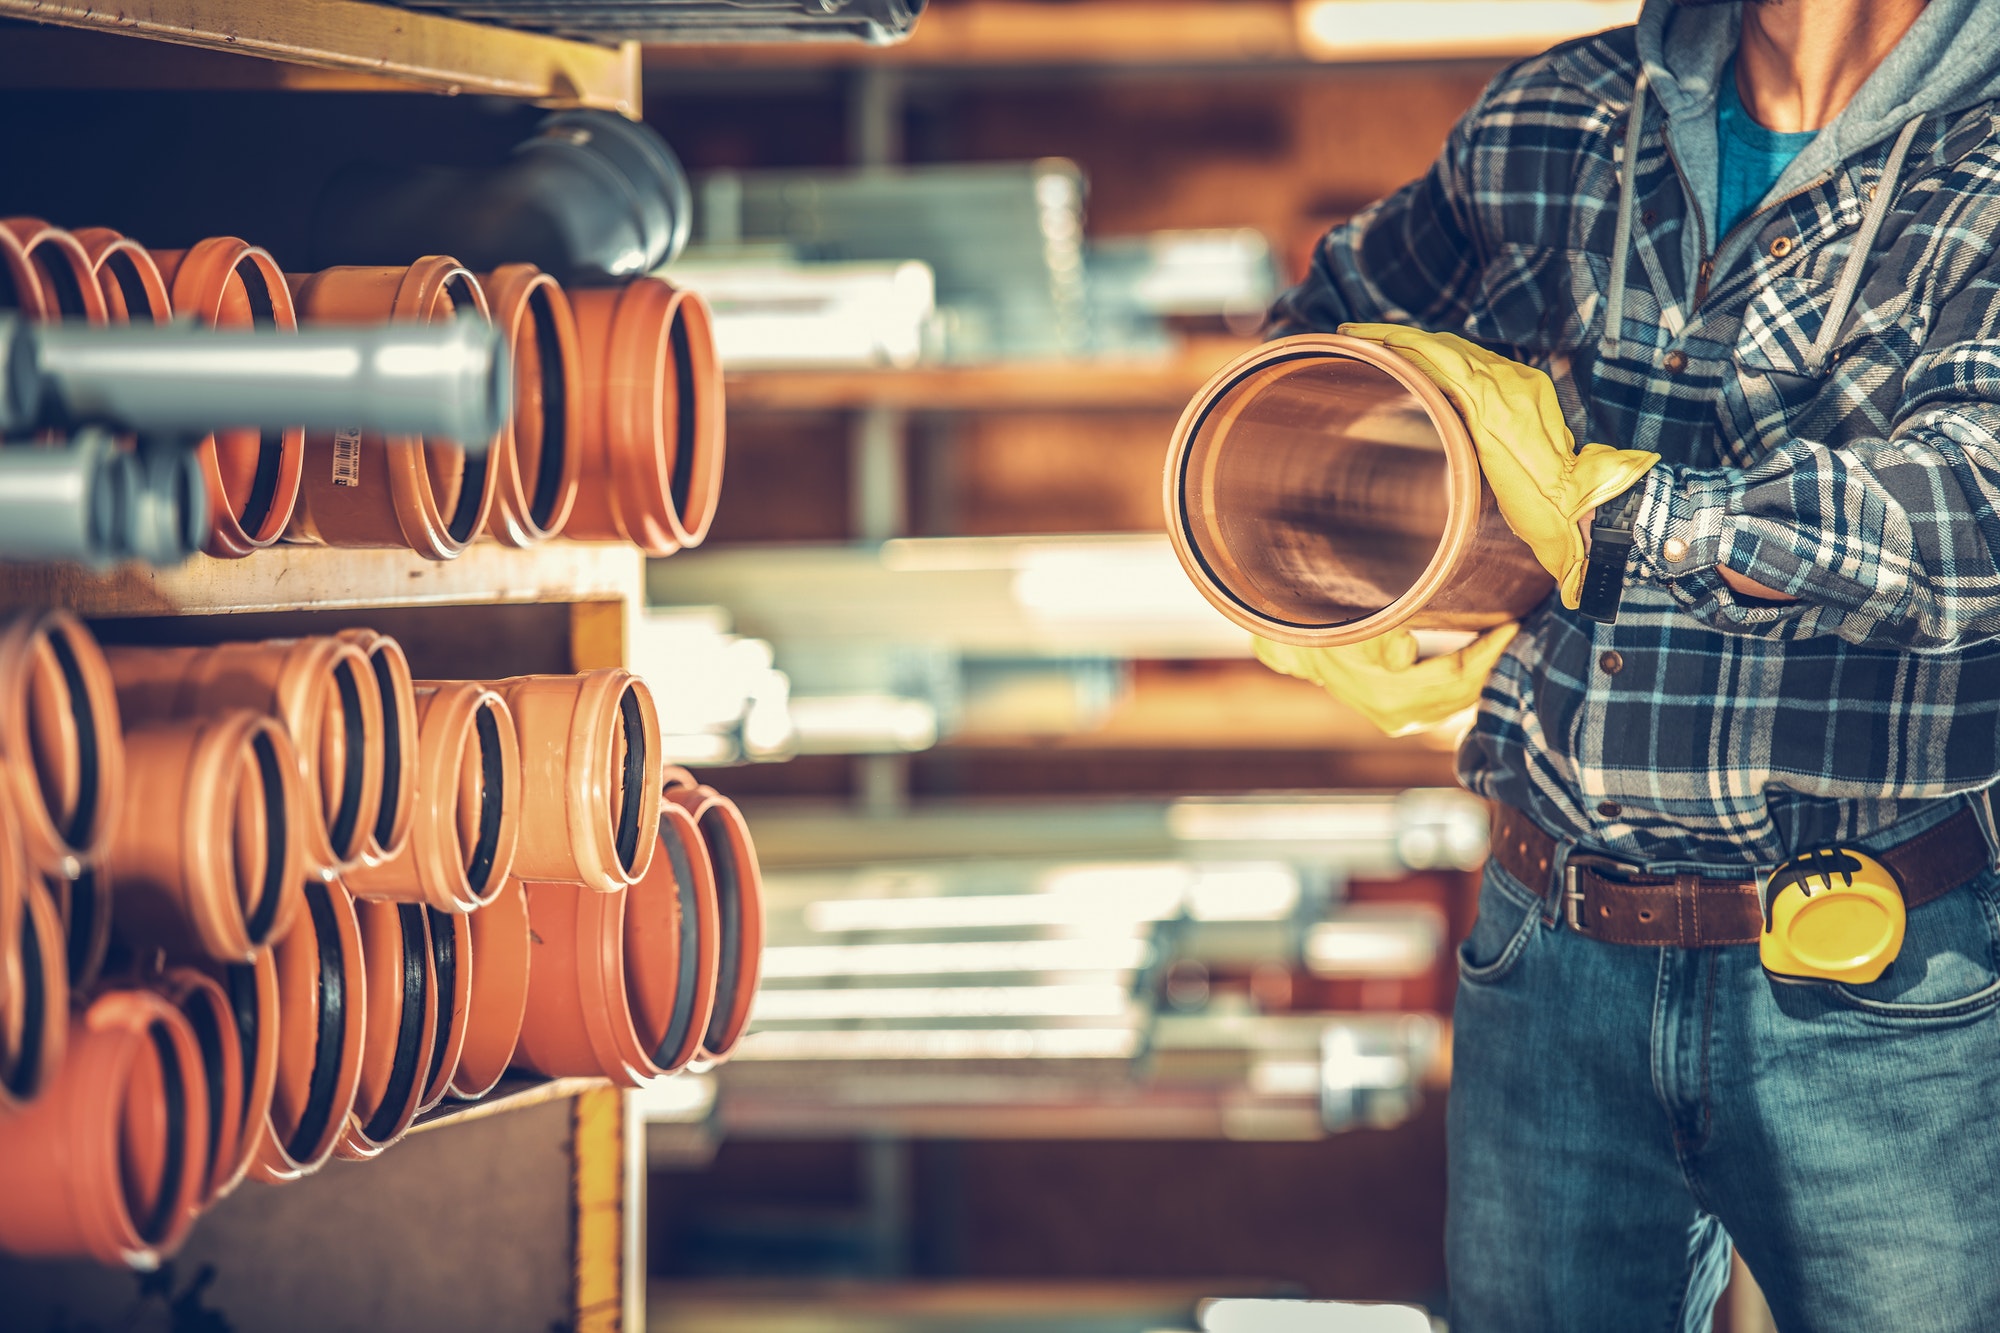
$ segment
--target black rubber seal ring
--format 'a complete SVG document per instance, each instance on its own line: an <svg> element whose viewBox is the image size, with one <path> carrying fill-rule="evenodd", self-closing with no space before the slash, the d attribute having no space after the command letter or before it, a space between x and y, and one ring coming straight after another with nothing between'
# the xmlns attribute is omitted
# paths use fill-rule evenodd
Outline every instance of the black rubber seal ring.
<svg viewBox="0 0 2000 1333"><path fill-rule="evenodd" d="M449 1048L456 981L456 937L453 916L434 908L423 908L428 915L431 964L434 971L438 997L438 1017L431 1056L425 1082L426 1089L436 1081Z"/></svg>
<svg viewBox="0 0 2000 1333"><path fill-rule="evenodd" d="M401 718L399 697L394 687L394 676L385 651L378 649L369 656L379 687L384 728L384 775L381 806L374 832L375 842L386 849L394 832L396 808L401 796Z"/></svg>
<svg viewBox="0 0 2000 1333"><path fill-rule="evenodd" d="M207 992L197 990L189 996L194 1004L181 1008L196 1037L208 1088L219 1094L222 1081L223 1038L219 1021ZM209 1175L213 1176L219 1155L225 1119L229 1110L217 1095L209 1098L209 1122L206 1153Z"/></svg>
<svg viewBox="0 0 2000 1333"><path fill-rule="evenodd" d="M670 475L669 490L676 517L685 524L691 488L697 430L695 406L696 385L691 345L685 319L677 311L669 335L677 393L675 453Z"/></svg>
<svg viewBox="0 0 2000 1333"><path fill-rule="evenodd" d="M16 1100L24 1100L38 1089L43 1061L43 1029L47 1014L45 989L46 974L39 935L25 899L21 913L20 956L23 980L22 1039L13 1064L5 1071L4 1084Z"/></svg>
<svg viewBox="0 0 2000 1333"><path fill-rule="evenodd" d="M334 1098L341 1071L341 1059L348 1017L348 996L344 987L347 968L328 887L323 883L307 880L304 891L313 926L319 962L318 1013L314 1066L309 1080L307 1100L296 1127L286 1143L286 1152L295 1162L305 1162L315 1157L332 1122Z"/></svg>
<svg viewBox="0 0 2000 1333"><path fill-rule="evenodd" d="M395 1133L410 1101L422 1055L422 1023L429 982L429 946L423 907L415 904L398 904L398 914L401 939L403 992L394 1057L384 1094L375 1111L363 1127L363 1132L373 1143L382 1144Z"/></svg>
<svg viewBox="0 0 2000 1333"><path fill-rule="evenodd" d="M262 527L269 518L277 498L278 480L283 461L283 432L260 431L258 460L249 494L238 517L239 526L252 533ZM242 281L252 312L252 327L271 328L277 327L275 295L268 286L261 268L246 257L235 266L234 273Z"/></svg>
<svg viewBox="0 0 2000 1333"><path fill-rule="evenodd" d="M149 1033L161 1066L167 1118L166 1152L159 1194L149 1217L135 1228L147 1244L156 1243L169 1232L179 1205L183 1179L187 1169L185 1146L187 1113L186 1098L186 1073L182 1068L180 1058L164 1025L156 1021L149 1025Z"/></svg>
<svg viewBox="0 0 2000 1333"><path fill-rule="evenodd" d="M340 800L330 831L330 839L336 858L345 859L342 851L350 846L355 836L363 784L365 741L362 725L359 687L350 661L342 661L334 667L334 676L342 703L345 751Z"/></svg>
<svg viewBox="0 0 2000 1333"><path fill-rule="evenodd" d="M620 698L619 709L625 747L623 770L623 787L616 838L616 851L621 865L628 874L636 863L639 838L639 814L648 757L643 719L634 686L628 684Z"/></svg>
<svg viewBox="0 0 2000 1333"><path fill-rule="evenodd" d="M697 882L692 860L678 831L670 827L670 821L662 819L662 841L674 875L679 905L676 993L667 1029L654 1054L654 1063L663 1068L670 1067L681 1053L691 1030L698 996L699 926Z"/></svg>
<svg viewBox="0 0 2000 1333"><path fill-rule="evenodd" d="M283 776L275 746L267 732L259 731L252 741L263 799L268 843L266 865L256 904L246 920L246 932L254 947L261 947L267 942L274 926L284 888L283 878L289 837Z"/></svg>
<svg viewBox="0 0 2000 1333"><path fill-rule="evenodd" d="M703 1042L712 1053L727 1035L740 979L739 940L742 933L742 873L726 828L727 816L714 807L700 817L699 824L715 873L718 904L719 967L714 1009Z"/></svg>
<svg viewBox="0 0 2000 1333"><path fill-rule="evenodd" d="M98 725L77 655L66 631L57 630L48 633L48 641L63 676L73 722L77 730L79 758L78 791L74 809L62 833L65 841L73 848L87 844L97 818L101 779L98 750Z"/></svg>
<svg viewBox="0 0 2000 1333"><path fill-rule="evenodd" d="M569 444L565 434L566 402L565 363L547 287L537 286L528 297L528 308L534 323L538 354L544 367L554 363L555 374L543 374L541 445L532 497L529 503L529 517L537 528L547 531L554 516Z"/></svg>
<svg viewBox="0 0 2000 1333"><path fill-rule="evenodd" d="M490 701L480 704L475 716L475 729L480 745L481 784L478 835L466 872L471 895L483 903L501 886L493 882L498 840L504 809L504 768L498 722Z"/></svg>

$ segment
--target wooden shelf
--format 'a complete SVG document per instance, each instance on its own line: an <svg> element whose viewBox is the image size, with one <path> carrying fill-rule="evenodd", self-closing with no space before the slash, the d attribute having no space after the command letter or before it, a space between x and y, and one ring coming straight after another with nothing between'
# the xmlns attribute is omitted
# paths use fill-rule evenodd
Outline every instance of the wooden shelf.
<svg viewBox="0 0 2000 1333"><path fill-rule="evenodd" d="M0 81L9 87L286 88L313 90L407 90L506 96L552 105L597 107L637 118L640 113L639 45L603 46L352 0L2 0L0 17L54 26L8 31L0 41Z"/></svg>
<svg viewBox="0 0 2000 1333"><path fill-rule="evenodd" d="M610 1087L608 1080L594 1077L545 1078L509 1073L484 1097L469 1101L447 1100L431 1110L419 1115L408 1132L413 1134L444 1126L464 1123L500 1113L573 1097L592 1089Z"/></svg>
<svg viewBox="0 0 2000 1333"><path fill-rule="evenodd" d="M100 573L70 564L0 564L0 606L63 605L88 618L476 604L619 602L636 607L643 598L644 560L635 547L561 542L521 550L482 541L453 561L431 562L406 551L365 551L279 546L240 560L219 560L199 555L171 571L132 565Z"/></svg>
<svg viewBox="0 0 2000 1333"><path fill-rule="evenodd" d="M1255 342L1205 338L1159 358L1118 358L915 368L906 370L767 370L738 372L728 378L728 405L732 412L826 412L883 407L917 411L1157 411L1178 413L1216 371Z"/></svg>

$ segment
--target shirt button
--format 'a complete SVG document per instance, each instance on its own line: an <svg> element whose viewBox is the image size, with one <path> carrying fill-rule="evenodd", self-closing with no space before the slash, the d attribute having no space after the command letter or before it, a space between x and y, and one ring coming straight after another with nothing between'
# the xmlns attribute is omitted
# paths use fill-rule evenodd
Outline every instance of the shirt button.
<svg viewBox="0 0 2000 1333"><path fill-rule="evenodd" d="M1617 675L1622 669L1625 661L1617 650L1610 650L1605 652L1600 656L1599 665L1602 671L1610 675Z"/></svg>
<svg viewBox="0 0 2000 1333"><path fill-rule="evenodd" d="M1686 367L1688 359L1684 352L1676 350L1667 353L1663 360L1664 368L1670 373L1677 374L1683 371Z"/></svg>
<svg viewBox="0 0 2000 1333"><path fill-rule="evenodd" d="M1773 258L1782 260L1791 253L1795 245L1794 239L1788 236L1781 236L1770 242L1769 253Z"/></svg>
<svg viewBox="0 0 2000 1333"><path fill-rule="evenodd" d="M1606 801L1599 804L1596 808L1599 815L1607 819L1615 819L1622 813L1621 808L1616 802Z"/></svg>
<svg viewBox="0 0 2000 1333"><path fill-rule="evenodd" d="M1662 545L1662 554L1669 563L1678 563L1686 558L1689 550L1688 543L1684 540L1676 537L1667 539Z"/></svg>

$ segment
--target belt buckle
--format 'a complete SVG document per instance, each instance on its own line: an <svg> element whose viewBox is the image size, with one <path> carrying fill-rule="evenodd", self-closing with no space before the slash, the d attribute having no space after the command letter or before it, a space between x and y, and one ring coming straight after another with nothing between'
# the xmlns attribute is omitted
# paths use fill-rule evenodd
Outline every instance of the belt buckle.
<svg viewBox="0 0 2000 1333"><path fill-rule="evenodd" d="M1564 862L1562 899L1564 920L1571 929L1584 934L1590 933L1587 923L1586 898L1580 872L1586 870L1629 874L1636 868L1628 863L1606 855L1572 851Z"/></svg>

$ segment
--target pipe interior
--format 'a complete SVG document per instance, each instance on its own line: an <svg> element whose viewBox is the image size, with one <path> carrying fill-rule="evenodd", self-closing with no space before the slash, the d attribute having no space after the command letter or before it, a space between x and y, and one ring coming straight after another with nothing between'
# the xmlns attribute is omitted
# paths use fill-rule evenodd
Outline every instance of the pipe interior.
<svg viewBox="0 0 2000 1333"><path fill-rule="evenodd" d="M677 937L675 983L671 1007L661 1028L662 1034L653 1053L655 1063L663 1068L671 1067L687 1044L699 996L699 948L700 944L698 886L695 868L678 820L673 820L673 830L663 837L663 850L672 869L676 891L679 928ZM627 958L628 977L634 968L634 960ZM662 820L664 830L670 821Z"/></svg>
<svg viewBox="0 0 2000 1333"><path fill-rule="evenodd" d="M56 314L63 320L82 320L88 316L87 300L82 287L83 277L77 273L62 250L54 244L41 244L29 252L44 289L53 299Z"/></svg>
<svg viewBox="0 0 2000 1333"><path fill-rule="evenodd" d="M127 323L142 315L162 321L169 312L154 309L148 286L144 281L137 260L131 252L123 249L112 249L104 256L103 267L111 274L116 298L107 292L107 302L115 299L119 308L112 313L119 320Z"/></svg>
<svg viewBox="0 0 2000 1333"><path fill-rule="evenodd" d="M675 420L671 423L674 445L669 484L669 495L676 515L687 525L693 517L688 514L699 429L709 404L700 396L701 390L695 372L691 340L686 313L687 301L674 302L669 331L669 341L676 391L673 397Z"/></svg>
<svg viewBox="0 0 2000 1333"><path fill-rule="evenodd" d="M231 510L243 531L257 538L269 522L276 503L283 462L283 433L278 431L228 430L214 435L217 467L224 495L215 498L219 506ZM225 284L216 322L217 327L278 327L278 299L269 276L252 255L245 254L236 264Z"/></svg>
<svg viewBox="0 0 2000 1333"><path fill-rule="evenodd" d="M398 1129L404 1108L409 1104L422 1060L422 1029L430 978L425 908L414 904L397 904L401 957L402 997L399 1010L395 1049L389 1075L380 1100L362 1130L366 1137L379 1144L388 1140Z"/></svg>
<svg viewBox="0 0 2000 1333"><path fill-rule="evenodd" d="M239 758L236 777L233 868L236 881L236 891L250 941L259 948L269 940L282 898L289 837L284 781L280 758L268 731L260 728L252 734L250 750Z"/></svg>
<svg viewBox="0 0 2000 1333"><path fill-rule="evenodd" d="M329 823L330 840L336 858L347 861L357 850L359 807L364 795L366 744L360 690L351 659L343 658L332 669L337 691L327 701L337 712L322 725L320 737L320 780L322 800L333 806Z"/></svg>
<svg viewBox="0 0 2000 1333"><path fill-rule="evenodd" d="M314 1159L333 1120L349 1016L346 983L349 964L327 884L308 879L304 888L316 952L318 979L315 998L317 1020L313 1062L304 1103L292 1132L285 1140L285 1151L297 1163Z"/></svg>
<svg viewBox="0 0 2000 1333"><path fill-rule="evenodd" d="M225 1037L222 1027L227 1015L218 1012L211 992L197 987L190 991L181 1010L193 1030L201 1060L204 1078L209 1091L206 1143L206 1160L210 1177L216 1175L229 1109L221 1098L226 1082Z"/></svg>
<svg viewBox="0 0 2000 1333"><path fill-rule="evenodd" d="M616 853L623 869L629 873L636 863L639 843L639 817L647 756L643 717L634 686L628 684L620 696L619 707L620 725L612 759L619 776L612 792L613 816L616 822Z"/></svg>
<svg viewBox="0 0 2000 1333"><path fill-rule="evenodd" d="M516 411L514 416L516 469L523 482L529 482L528 517L537 529L548 530L559 502L569 442L565 437L566 367L554 315L549 287L537 283L525 298L533 333L518 340L516 351Z"/></svg>
<svg viewBox="0 0 2000 1333"><path fill-rule="evenodd" d="M25 894L22 900L19 945L22 1007L20 1039L11 1061L0 1073L9 1094L19 1101L33 1095L42 1082L44 1057L43 1042L49 1007L47 968L42 953L42 942Z"/></svg>
<svg viewBox="0 0 2000 1333"><path fill-rule="evenodd" d="M1449 519L1449 474L1443 443L1419 399L1387 372L1365 362L1320 352L1305 352L1248 370L1207 406L1194 431L1178 481L1181 520L1207 573L1242 607L1267 619L1302 628L1333 627L1380 613L1412 589L1439 550Z"/></svg>
<svg viewBox="0 0 2000 1333"><path fill-rule="evenodd" d="M28 683L29 748L44 805L61 838L73 848L89 843L97 818L101 780L97 717L79 659L67 631L56 625L42 634L35 648Z"/></svg>
<svg viewBox="0 0 2000 1333"><path fill-rule="evenodd" d="M478 526L491 448L475 455L456 443L427 443L424 448L425 471L440 514L446 516L446 530L453 541L462 544L471 540ZM428 317L432 321L461 317L477 317L481 302L471 277L461 272L446 280Z"/></svg>
<svg viewBox="0 0 2000 1333"><path fill-rule="evenodd" d="M743 926L743 899L742 867L737 857L730 816L722 806L710 806L697 821L712 864L717 891L719 960L714 1009L703 1042L711 1054L717 1054L734 1037L730 1030L741 973L739 953Z"/></svg>
<svg viewBox="0 0 2000 1333"><path fill-rule="evenodd" d="M390 654L378 646L368 657L378 685L383 724L384 768L381 803L373 835L377 845L387 849L393 839L401 797L403 720L397 676Z"/></svg>
<svg viewBox="0 0 2000 1333"><path fill-rule="evenodd" d="M146 1026L147 1041L128 1068L119 1124L120 1178L125 1211L141 1241L150 1245L160 1241L172 1230L187 1170L187 1078L170 1028L157 1018Z"/></svg>
<svg viewBox="0 0 2000 1333"><path fill-rule="evenodd" d="M458 967L457 918L452 914L426 907L417 910L425 914L428 928L431 967L437 994L437 1019L431 1051L424 1078L424 1088L433 1087L443 1069L453 1031L452 1016L455 1009Z"/></svg>
<svg viewBox="0 0 2000 1333"><path fill-rule="evenodd" d="M461 779L456 824L461 854L470 842L471 854L464 858L467 882L473 897L484 903L500 887L504 877L494 874L505 803L505 772L499 722L491 699L482 702L475 711L473 729L466 739L466 753L460 758ZM476 790L469 792L467 779L476 779Z"/></svg>

